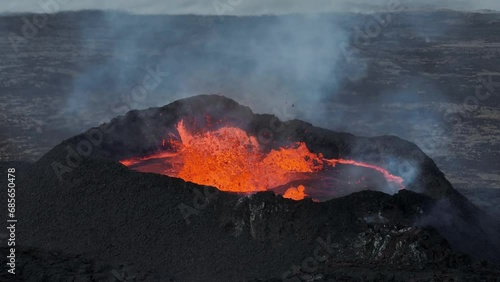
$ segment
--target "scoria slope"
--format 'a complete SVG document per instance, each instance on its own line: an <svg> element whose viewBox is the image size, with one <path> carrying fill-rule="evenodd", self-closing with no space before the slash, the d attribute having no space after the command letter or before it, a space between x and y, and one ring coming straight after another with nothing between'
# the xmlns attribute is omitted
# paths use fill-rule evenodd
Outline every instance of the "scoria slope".
<svg viewBox="0 0 500 282"><path fill-rule="evenodd" d="M431 159L426 156L413 144L392 136L365 138L318 128L298 120L285 122L283 130L274 133L272 142L262 143L263 150L270 150L290 140L305 142L310 150L331 157L344 156L382 164L385 156L415 164L418 172L410 179L405 180L406 188L393 195L375 191L364 191L319 203L310 200L294 201L266 192L243 196L219 191L212 187L202 186L164 175L133 171L118 162L124 158L152 153L162 145L161 137L182 118L210 116L223 119L253 135L270 126L273 116L253 114L250 109L222 96L201 95L172 103L163 107L131 112L99 127L64 141L35 163L19 168L18 217L24 219L18 230L18 241L26 246L81 255L111 264L125 264L176 281L235 281L307 276L319 279L367 277L372 280L389 279L405 280L415 276L431 280L436 269L444 277L455 275L466 278L493 277L499 273L478 262L476 257L494 262L499 256L499 225L479 210L453 189ZM68 152L77 152L83 140L92 144L88 155L75 155ZM401 173L397 166L389 169L395 174Z"/></svg>

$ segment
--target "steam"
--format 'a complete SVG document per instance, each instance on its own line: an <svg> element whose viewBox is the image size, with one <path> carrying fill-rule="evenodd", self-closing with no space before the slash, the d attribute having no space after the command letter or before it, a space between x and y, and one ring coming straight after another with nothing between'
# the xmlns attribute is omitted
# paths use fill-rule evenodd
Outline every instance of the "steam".
<svg viewBox="0 0 500 282"><path fill-rule="evenodd" d="M399 9L383 12L380 17L386 20L382 25L372 15L328 14L248 17L216 16L150 16L132 15L119 12L89 13L82 19L80 34L83 51L91 45L94 52L83 52L81 61L97 61L92 64L85 64L82 71L72 82L72 91L65 110L69 114L94 112L100 107L103 121L133 109L141 109L165 105L179 99L203 93L219 93L231 98L259 113L272 113L285 120L298 118L329 129L351 132L360 135L397 135L421 145L423 141L412 134L421 130L443 130L440 115L427 114L423 120L419 109L411 108L425 101L420 92L431 92L434 97L442 95L433 85L423 85L416 77L406 76L398 83L410 85L406 90L367 90L359 96L345 91L375 72L385 71L388 65L397 70L396 62L386 62L381 58L366 60L376 43L392 33L396 24L408 24L415 21L412 17L400 19L399 13L405 6L400 2ZM165 74L154 88L138 91L152 68ZM428 30L444 32L444 28L434 28L427 26L410 26L409 30L424 35ZM396 174L402 159L396 157L383 161ZM357 44L358 31L369 35L361 44ZM381 26L376 34L369 33L372 22ZM410 168L410 182L417 173L415 168ZM97 21L102 28L86 28ZM387 115L397 117L388 122ZM346 56L346 48L353 51ZM103 39L108 39L104 46Z"/></svg>
<svg viewBox="0 0 500 282"><path fill-rule="evenodd" d="M109 37L114 38L107 47L106 55L98 64L86 66L83 72L73 82L73 90L68 102L68 108L87 107L89 100L105 91L108 104L116 104L116 100L121 101L124 107L115 107L109 114L117 115L133 109L165 105L175 100L203 93L221 93L261 113L273 113L284 119L297 118L297 113L292 113L297 102L304 103L317 109L322 108L321 103L326 96L334 94L345 80L360 76L364 69L347 66L340 45L349 41L349 32L339 25L337 16L331 15L290 16L277 17L267 16L258 18L218 17L162 16L155 19L119 13L109 12L104 14L101 20L106 27L102 34L96 34L94 30L82 31L81 40L88 43ZM140 84L146 74L145 68L155 66L169 75L157 88L147 93L145 99L126 98L134 86ZM101 57L98 52L94 57Z"/></svg>
<svg viewBox="0 0 500 282"><path fill-rule="evenodd" d="M73 120L69 136L134 109L162 106L179 99L203 93L219 93L229 97L259 113L271 113L283 120L301 119L322 127L366 136L395 135L416 143L433 157L447 154L446 123L439 111L433 111L440 106L427 104L429 95L444 103L449 102L438 86L422 78L422 65L413 62L416 69L411 72L399 61L391 61L393 57L380 54L380 41L390 47L385 52L405 49L405 44L430 44L448 32L448 25L440 21L441 14L426 13L424 17L409 12L415 5L414 1L374 2L370 7L378 5L377 14L331 13L313 13L316 6L311 1L306 8L302 2L285 7L278 1L263 6L266 10L257 11L257 5L248 1L231 1L231 8L225 10L224 16L193 16L139 15L120 12L97 12L63 13L49 18L50 23L56 25L75 25L69 27L76 52L73 66L76 74L68 79L71 87L64 105L52 120ZM252 17L226 16L230 14L262 14L279 10L285 13L294 9L302 9L310 14ZM400 168L401 157L384 160L394 173ZM194 13L203 13L200 4L193 3L182 6ZM76 10L78 5L91 5L74 2L62 7ZM135 12L157 4L137 5ZM339 2L337 8L343 11L350 10ZM374 81L386 83L387 87L370 84ZM331 4L320 12L329 12ZM151 76L160 78L152 83ZM454 20L461 21L460 16L454 16ZM155 13L162 13L162 9L155 9ZM419 173L411 173L411 180ZM427 136L440 136L434 140ZM181 12L173 8L172 13Z"/></svg>

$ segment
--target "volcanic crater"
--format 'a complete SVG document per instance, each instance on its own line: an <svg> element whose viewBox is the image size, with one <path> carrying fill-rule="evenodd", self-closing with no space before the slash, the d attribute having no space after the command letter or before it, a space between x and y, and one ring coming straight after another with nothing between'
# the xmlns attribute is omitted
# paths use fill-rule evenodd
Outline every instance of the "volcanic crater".
<svg viewBox="0 0 500 282"><path fill-rule="evenodd" d="M451 275L463 278L495 277L500 273L495 266L500 256L500 225L455 190L432 160L415 145L394 136L364 137L319 128L299 120L281 121L273 115L255 114L248 108L221 95L200 95L176 101L163 107L131 111L106 123L62 142L33 164L19 164L19 217L25 219L19 229L20 242L38 250L30 256L53 257L39 254L56 250L66 254L78 254L96 261L127 266L127 271L142 281L272 281L294 279L325 281L342 278L372 280L447 277ZM93 269L86 277L93 280L103 274ZM36 267L26 263L23 273L36 272ZM325 256L312 256L318 246L322 246ZM306 262L315 257L314 268Z"/></svg>
<svg viewBox="0 0 500 282"><path fill-rule="evenodd" d="M222 96L212 95L203 95L178 101L164 107L139 111L131 111L126 116L115 119L107 126L113 128L112 135L106 137L100 146L92 151L92 156L110 158L138 171L163 174L199 184L214 186L220 190L245 194L270 190L283 195L288 191L302 190L312 198L323 201L365 189L382 191L393 194L409 185L408 189L432 195L442 193L451 187L444 179L434 163L415 145L394 136L371 138L357 137L347 133L335 133L314 127L310 124L297 120L282 122L275 116L263 114L253 114L250 109ZM99 132L94 130L73 140L78 143L78 138L99 139ZM430 181L438 181L440 185L426 185Z"/></svg>
<svg viewBox="0 0 500 282"><path fill-rule="evenodd" d="M257 137L252 136L222 116L216 121L207 113L202 112L180 119L175 127L177 132L173 133L171 124L165 127L166 137L161 138L161 147L151 154L139 156L119 161L123 164L138 171L159 173L193 182L202 185L211 185L223 191L249 193L269 190L295 200L301 200L308 196L316 200L326 200L351 192L367 189L395 191L405 188L403 178L392 174L385 168L368 163L342 158L325 158L322 153L311 152L304 141L295 141L297 136L286 135L278 137L289 141L274 141L275 135L285 130L286 124L275 118L270 120L269 128L257 129ZM274 143L263 150L262 145ZM308 129L302 133L307 136ZM161 137L161 129L157 134Z"/></svg>

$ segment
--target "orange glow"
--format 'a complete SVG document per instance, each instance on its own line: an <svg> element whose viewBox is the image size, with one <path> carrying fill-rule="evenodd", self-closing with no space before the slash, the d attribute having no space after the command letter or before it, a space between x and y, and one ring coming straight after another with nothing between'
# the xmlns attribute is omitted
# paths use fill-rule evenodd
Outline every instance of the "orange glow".
<svg viewBox="0 0 500 282"><path fill-rule="evenodd" d="M354 160L338 159L334 159L330 160L326 160L326 162L333 166L334 166L338 163L343 164L355 165L356 166L368 168L375 170L383 174L387 181L398 184L400 187L404 188L403 181L405 181L401 177L390 174L387 170L377 166L361 162L353 161Z"/></svg>
<svg viewBox="0 0 500 282"><path fill-rule="evenodd" d="M122 160L121 163L139 171L160 173L179 178L202 185L214 186L223 191L249 193L269 190L292 182L311 178L313 173L322 171L327 167L334 167L338 164L358 166L378 171L388 182L394 184L400 189L404 188L402 178L391 174L385 169L374 165L345 159L326 159L321 154L311 153L304 142L299 142L267 152L262 151L256 138L247 134L244 130L236 127L222 127L216 130L197 133L192 133L187 130L182 119L177 125L177 130L181 139L162 140L163 149L168 144L173 151L161 151L149 156ZM296 200L300 200L307 196L304 185L298 185L297 188L292 187L285 192L284 197Z"/></svg>
<svg viewBox="0 0 500 282"><path fill-rule="evenodd" d="M303 185L299 185L297 188L293 187L289 188L282 197L295 200L302 200L306 197L308 196L305 192L305 188Z"/></svg>

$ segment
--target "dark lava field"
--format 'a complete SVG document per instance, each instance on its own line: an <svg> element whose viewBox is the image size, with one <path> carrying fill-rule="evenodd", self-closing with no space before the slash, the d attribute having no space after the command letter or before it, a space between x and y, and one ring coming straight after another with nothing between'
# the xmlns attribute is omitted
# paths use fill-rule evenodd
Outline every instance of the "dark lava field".
<svg viewBox="0 0 500 282"><path fill-rule="evenodd" d="M0 104L0 159L34 161L62 140L131 110L165 105L180 98L206 93L220 93L252 108L255 112L276 114L283 120L298 118L332 130L348 132L363 136L395 135L415 143L434 159L453 185L477 204L497 215L500 183L499 140L500 72L497 61L500 51L500 15L496 13L472 13L444 11L391 14L390 20L374 37L367 40L354 30L364 30L373 19L371 15L345 14L324 15L321 19L310 19L299 16L272 17L162 16L140 16L107 12L88 11L56 14L28 40L15 41L9 34L22 35L23 15L5 15L0 18L1 46L0 90L3 98ZM131 88L140 84L149 67L155 69L159 63L160 72L168 73L158 86L139 99L131 98ZM292 51L277 44L279 39L291 44L297 42L311 44ZM302 51L314 52L317 44L319 54L304 62L294 56ZM280 68L304 68L306 73L281 73ZM311 37L299 38L292 37L296 30ZM324 53L331 57L331 61L323 60ZM330 33L332 38L324 38L324 33Z"/></svg>
<svg viewBox="0 0 500 282"><path fill-rule="evenodd" d="M33 19L34 14L5 14L0 17L0 118L0 170L16 167L17 243L17 276L2 272L1 281L496 281L500 276L500 161L500 14L486 11L474 13L447 10L368 14L329 13L313 16L196 16L136 15L108 11L61 12L50 16L43 27L25 27L23 19ZM201 113L213 116L240 116L244 131L253 135L277 115L286 129L275 138L305 142L311 151L329 156L357 157L380 163L383 157L413 161L417 173L405 182L406 188L391 195L370 189L322 202L289 200L269 191L243 196L164 175L136 172L119 163L121 159L153 152L162 142L160 136L182 118ZM104 124L117 130L104 133L98 145L60 180L54 172L54 163L68 164L67 146L75 148L93 130ZM7 264L6 231L0 233L1 264Z"/></svg>

